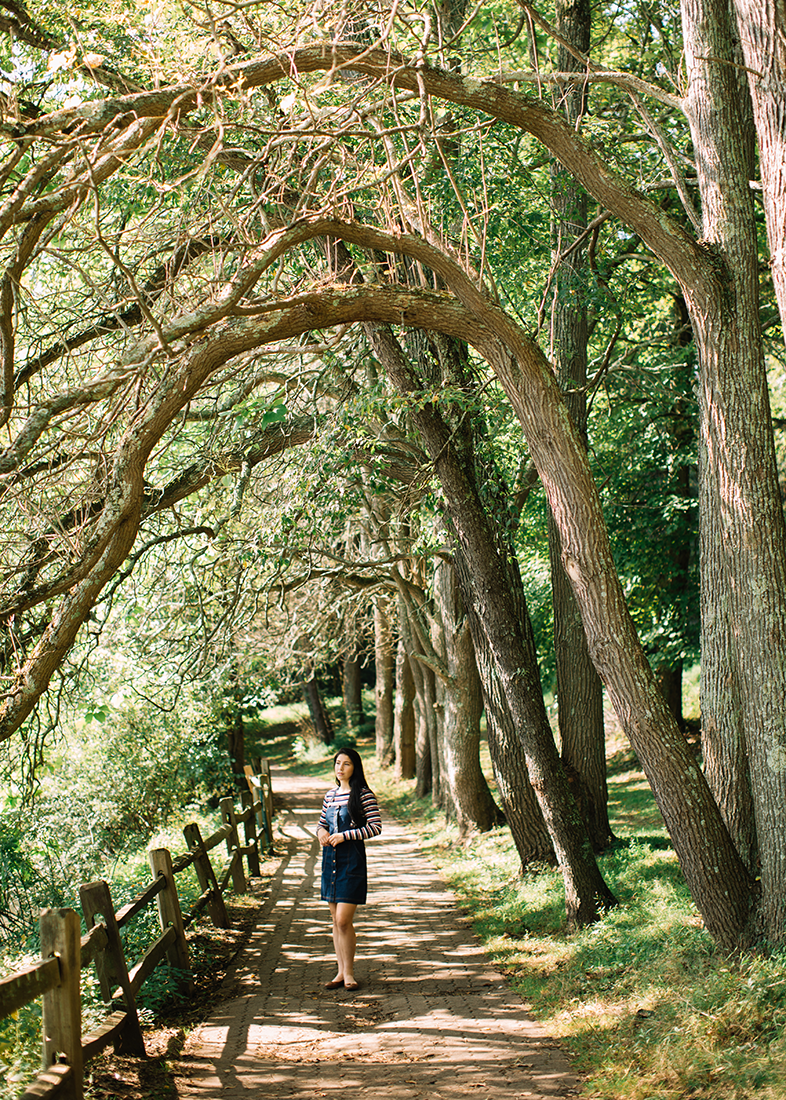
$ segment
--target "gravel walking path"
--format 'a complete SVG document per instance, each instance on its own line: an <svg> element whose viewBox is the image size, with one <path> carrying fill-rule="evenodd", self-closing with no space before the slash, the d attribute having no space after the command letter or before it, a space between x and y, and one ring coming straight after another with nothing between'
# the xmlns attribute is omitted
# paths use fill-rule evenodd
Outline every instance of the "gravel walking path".
<svg viewBox="0 0 786 1100"><path fill-rule="evenodd" d="M183 1100L232 1100L252 1093L267 1100L330 1098L347 1088L379 1100L531 1100L575 1096L578 1084L565 1056L526 1013L522 1002L490 963L439 875L419 852L417 843L383 812L383 835L367 844L369 867L369 903L357 910L359 992L327 991L322 987L335 973L328 908L319 898L320 848L313 834L325 786L274 767L273 778L284 857L270 886L261 917L228 980L228 998L189 1036L178 1067L177 1094Z"/></svg>

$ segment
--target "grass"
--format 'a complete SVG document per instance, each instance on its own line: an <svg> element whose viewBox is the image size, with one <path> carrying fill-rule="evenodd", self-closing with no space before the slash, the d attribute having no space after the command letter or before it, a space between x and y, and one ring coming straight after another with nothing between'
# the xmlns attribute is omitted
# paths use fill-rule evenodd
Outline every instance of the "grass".
<svg viewBox="0 0 786 1100"><path fill-rule="evenodd" d="M562 880L558 872L542 868L519 879L517 855L506 829L496 829L461 846L456 830L425 800L414 800L411 783L399 783L370 765L367 774L388 808L419 831L426 851L456 893L481 942L535 1015L572 1057L575 1068L584 1077L583 1097L603 1100L786 1100L786 951L729 959L716 949L693 904L652 795L631 751L618 741L612 743L609 774L609 809L618 843L600 857L601 870L620 904L594 925L571 935L566 931Z"/></svg>

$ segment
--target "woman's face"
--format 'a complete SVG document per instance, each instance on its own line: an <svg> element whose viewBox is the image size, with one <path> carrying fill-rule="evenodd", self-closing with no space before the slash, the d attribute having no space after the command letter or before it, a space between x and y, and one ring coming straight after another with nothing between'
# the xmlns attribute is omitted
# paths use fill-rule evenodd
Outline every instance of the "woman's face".
<svg viewBox="0 0 786 1100"><path fill-rule="evenodd" d="M354 765L350 758L345 754L341 753L336 757L335 764L335 774L339 783L348 783L354 771Z"/></svg>

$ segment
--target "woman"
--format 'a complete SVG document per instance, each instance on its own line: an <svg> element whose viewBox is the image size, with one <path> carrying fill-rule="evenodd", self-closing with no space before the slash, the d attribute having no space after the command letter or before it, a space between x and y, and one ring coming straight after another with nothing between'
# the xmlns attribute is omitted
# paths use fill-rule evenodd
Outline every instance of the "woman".
<svg viewBox="0 0 786 1100"><path fill-rule="evenodd" d="M337 975L324 988L333 989L343 986L351 991L359 988L354 973L356 939L353 921L357 905L365 903L367 894L367 867L364 841L381 833L381 819L376 798L366 783L361 758L353 748L338 750L334 758L334 768L337 784L325 796L316 833L322 849L321 898L328 902L333 922L332 932L337 961Z"/></svg>

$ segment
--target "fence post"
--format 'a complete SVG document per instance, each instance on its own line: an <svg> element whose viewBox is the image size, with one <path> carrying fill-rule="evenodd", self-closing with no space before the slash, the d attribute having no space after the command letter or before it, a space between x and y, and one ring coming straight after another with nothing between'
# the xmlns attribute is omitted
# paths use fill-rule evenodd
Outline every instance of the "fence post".
<svg viewBox="0 0 786 1100"><path fill-rule="evenodd" d="M255 814L253 806L253 798L250 791L241 791L241 803L247 812L244 822L244 837L247 849L247 861L249 875L258 877L261 871L260 864L258 846Z"/></svg>
<svg viewBox="0 0 786 1100"><path fill-rule="evenodd" d="M264 833L269 854L273 853L272 829L271 820L267 813L265 802L263 798L261 779L255 775L252 767L247 765L244 768L248 785L252 798L252 805L257 815L258 824Z"/></svg>
<svg viewBox="0 0 786 1100"><path fill-rule="evenodd" d="M109 887L104 880L80 885L80 899L88 930L96 924L96 914L101 914L107 934L108 946L95 957L95 963L103 998L107 1005L112 1005L116 1000L113 995L113 986L119 986L122 991L122 999L118 1000L126 1015L126 1019L114 1042L114 1051L119 1054L145 1055L145 1046L139 1022L134 995L130 985L128 971Z"/></svg>
<svg viewBox="0 0 786 1100"><path fill-rule="evenodd" d="M215 927L229 928L230 924L224 900L218 885L208 854L205 849L200 830L196 823L190 823L183 828L184 835L189 847L195 854L194 865L200 886L207 899L206 904L211 918Z"/></svg>
<svg viewBox="0 0 786 1100"><path fill-rule="evenodd" d="M270 831L270 842L272 848L272 824L274 813L272 782L270 763L268 758L255 757L252 761L260 779L260 787L263 793L263 799L268 823Z"/></svg>
<svg viewBox="0 0 786 1100"><path fill-rule="evenodd" d="M239 851L239 843L233 799L229 797L220 799L219 806L223 823L229 825L231 830L226 842L228 852L230 859L230 871L234 893L243 894L247 892L247 886L243 866L242 857Z"/></svg>
<svg viewBox="0 0 786 1100"><path fill-rule="evenodd" d="M83 1059L81 1029L81 1004L80 981L81 962L80 939L81 931L79 917L73 909L49 909L42 912L39 925L42 959L57 955L60 967L60 984L43 994L43 1034L42 1067L45 1072L63 1055L71 1070L71 1081L66 1087L68 1094L76 1100L83 1099Z"/></svg>
<svg viewBox="0 0 786 1100"><path fill-rule="evenodd" d="M170 926L174 928L177 936L175 943L166 951L169 964L182 970L190 970L190 961L188 945L186 938L182 914L173 871L171 855L168 849L163 848L149 851L148 856L151 869L154 877L162 876L166 883L165 889L157 895L157 901L160 925L163 932ZM193 983L190 979L188 985L189 990L193 987Z"/></svg>

